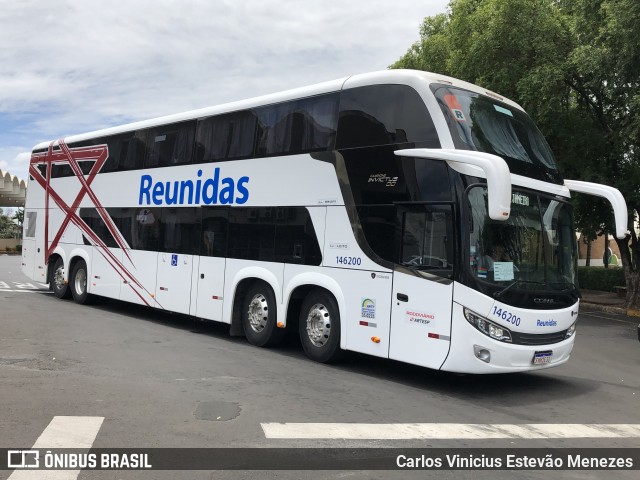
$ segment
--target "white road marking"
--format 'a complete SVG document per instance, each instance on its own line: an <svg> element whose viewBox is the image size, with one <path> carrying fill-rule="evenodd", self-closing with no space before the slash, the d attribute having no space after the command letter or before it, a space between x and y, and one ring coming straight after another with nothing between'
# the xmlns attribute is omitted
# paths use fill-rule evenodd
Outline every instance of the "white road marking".
<svg viewBox="0 0 640 480"><path fill-rule="evenodd" d="M438 423L375 424L343 423L261 423L266 438L281 439L355 439L396 440L419 439L439 440L444 439L537 439L560 438L640 438L640 424L460 424Z"/></svg>
<svg viewBox="0 0 640 480"><path fill-rule="evenodd" d="M55 416L31 448L37 449L60 448L90 449L103 423L104 417ZM7 480L76 480L81 470L15 470ZM40 458L41 465L44 460Z"/></svg>
<svg viewBox="0 0 640 480"><path fill-rule="evenodd" d="M19 290L13 289L0 289L0 293L6 292L7 293L52 293L54 292L47 290L49 289L28 289L30 290L24 289Z"/></svg>

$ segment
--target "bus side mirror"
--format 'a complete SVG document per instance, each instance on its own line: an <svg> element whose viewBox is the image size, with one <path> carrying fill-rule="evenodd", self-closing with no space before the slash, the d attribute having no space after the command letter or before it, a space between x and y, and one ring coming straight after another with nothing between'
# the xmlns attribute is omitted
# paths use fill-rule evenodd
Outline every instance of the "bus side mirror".
<svg viewBox="0 0 640 480"><path fill-rule="evenodd" d="M611 204L613 208L615 218L616 236L619 239L624 239L628 232L628 212L626 202L618 189L604 185L595 183L572 180L564 180L565 185L570 191L582 193L606 198Z"/></svg>
<svg viewBox="0 0 640 480"><path fill-rule="evenodd" d="M405 149L394 151L395 155L445 161L454 169L460 171L460 166L466 167L462 173L486 178L488 195L488 214L491 219L501 221L507 220L510 214L511 198L511 175L507 164L501 157L482 152L446 149Z"/></svg>

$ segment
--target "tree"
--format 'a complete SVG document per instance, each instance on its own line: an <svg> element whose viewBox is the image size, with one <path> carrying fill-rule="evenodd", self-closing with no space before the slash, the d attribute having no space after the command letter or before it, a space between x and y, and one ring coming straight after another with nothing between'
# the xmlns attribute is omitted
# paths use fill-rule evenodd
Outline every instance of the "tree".
<svg viewBox="0 0 640 480"><path fill-rule="evenodd" d="M19 233L19 228L4 211L1 207L0 210L0 238L15 238Z"/></svg>
<svg viewBox="0 0 640 480"><path fill-rule="evenodd" d="M481 85L519 102L534 119L552 147L565 177L613 185L622 191L629 208L630 235L624 240L615 239L620 249L627 285L627 304L629 308L640 309L640 243L632 226L640 210L640 84L640 3L636 0L451 0L448 13L424 19L419 39L392 68L414 68L439 72ZM610 207L603 201L577 196L574 200L577 227L590 239L600 233L613 231L613 220Z"/></svg>
<svg viewBox="0 0 640 480"><path fill-rule="evenodd" d="M24 209L19 207L11 218L15 220L18 224L21 230L22 229L24 218Z"/></svg>

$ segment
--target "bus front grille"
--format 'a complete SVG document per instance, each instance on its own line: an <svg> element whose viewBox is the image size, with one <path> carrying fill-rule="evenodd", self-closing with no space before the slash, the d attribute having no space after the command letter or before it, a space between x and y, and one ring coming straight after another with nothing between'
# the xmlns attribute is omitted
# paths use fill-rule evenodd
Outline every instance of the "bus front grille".
<svg viewBox="0 0 640 480"><path fill-rule="evenodd" d="M515 332L511 331L512 337L513 344L526 345L544 345L558 343L565 340L567 330L562 330L564 331L544 334L536 334Z"/></svg>

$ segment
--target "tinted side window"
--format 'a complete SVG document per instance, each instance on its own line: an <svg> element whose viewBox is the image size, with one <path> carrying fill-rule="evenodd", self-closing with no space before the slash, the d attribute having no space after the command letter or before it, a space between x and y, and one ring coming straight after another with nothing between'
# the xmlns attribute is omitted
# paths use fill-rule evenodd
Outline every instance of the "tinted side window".
<svg viewBox="0 0 640 480"><path fill-rule="evenodd" d="M341 92L337 143L336 148L348 148L399 143L428 142L428 147L439 148L440 144L432 119L423 101L415 90L405 85L375 85L345 90Z"/></svg>
<svg viewBox="0 0 640 480"><path fill-rule="evenodd" d="M161 208L109 208L107 211L129 245L134 250L160 251L161 241L160 242L161 226Z"/></svg>
<svg viewBox="0 0 640 480"><path fill-rule="evenodd" d="M202 210L202 243L200 251L200 255L204 256L225 257L227 253L228 208L224 207L204 207Z"/></svg>
<svg viewBox="0 0 640 480"><path fill-rule="evenodd" d="M396 211L396 207L387 205L381 206L371 205L373 206L363 206L357 207L357 211L366 241L374 252L381 258L388 261L396 262L398 255L398 250L396 244L396 230L397 226Z"/></svg>
<svg viewBox="0 0 640 480"><path fill-rule="evenodd" d="M64 177L75 176L71 167L67 162L63 164L52 164L51 171L51 178L59 178Z"/></svg>
<svg viewBox="0 0 640 480"><path fill-rule="evenodd" d="M245 158L252 156L254 149L257 119L254 113L248 110L204 119L198 122L196 144L196 163L200 163Z"/></svg>
<svg viewBox="0 0 640 480"><path fill-rule="evenodd" d="M320 265L322 260L322 256L315 231L308 210L303 207L279 207L276 212L276 238L275 261L280 262L311 265Z"/></svg>
<svg viewBox="0 0 640 480"><path fill-rule="evenodd" d="M275 253L275 227L274 218L276 208L231 208L229 212L229 228L228 257L251 260L274 261Z"/></svg>
<svg viewBox="0 0 640 480"><path fill-rule="evenodd" d="M380 206L376 205L356 207L365 238L372 250L382 259L409 267L428 271L432 274L449 278L454 264L454 254L453 215L451 205L418 204L416 205Z"/></svg>
<svg viewBox="0 0 640 480"><path fill-rule="evenodd" d="M400 253L398 260L400 264L425 270L437 275L446 276L450 274L454 262L453 251L453 221L451 205L413 205L398 207L398 223L401 228Z"/></svg>
<svg viewBox="0 0 640 480"><path fill-rule="evenodd" d="M101 216L96 208L80 208L80 217L107 247L114 248L118 246L115 240ZM102 209L103 215L107 213ZM84 243L87 243L86 238Z"/></svg>
<svg viewBox="0 0 640 480"><path fill-rule="evenodd" d="M81 147L91 147L99 145L107 145L108 151L108 156L99 172L102 173L117 171L121 169L141 168L133 166L127 168L127 159L129 143L135 136L135 132L127 132L127 133L115 135L108 137L97 138L77 143L69 146L72 148ZM83 162L79 162L84 174L88 174L95 162L85 162L89 165L83 167Z"/></svg>
<svg viewBox="0 0 640 480"><path fill-rule="evenodd" d="M51 170L51 177L56 178L74 176L76 175L71 166L67 161L65 156L64 163L53 163ZM95 164L95 160L86 160L78 159L78 164L83 175L88 175ZM92 146L96 144L96 140L68 145L70 149L82 147ZM53 152L59 152L59 148L55 148Z"/></svg>
<svg viewBox="0 0 640 480"><path fill-rule="evenodd" d="M308 210L303 207L260 207L258 208L229 208L228 251L227 257L232 258L313 265L319 265L323 259L316 234ZM203 228L206 223L203 219Z"/></svg>
<svg viewBox="0 0 640 480"><path fill-rule="evenodd" d="M337 119L338 98L337 94L329 94L267 106L256 110L259 119L257 152L257 156L266 156L280 154L297 154L307 152L329 150L334 147Z"/></svg>
<svg viewBox="0 0 640 480"><path fill-rule="evenodd" d="M134 132L127 133L96 140L93 144L107 144L108 148L108 157L100 172L110 172L135 168L142 168L134 166L137 160L132 158L132 162L127 161L129 150L129 145L135 136ZM132 155L136 156L135 150Z"/></svg>
<svg viewBox="0 0 640 480"><path fill-rule="evenodd" d="M199 208L163 208L161 215L161 240L160 251L167 252L188 254L193 255L199 253L200 242L199 238L200 234L200 221Z"/></svg>
<svg viewBox="0 0 640 480"><path fill-rule="evenodd" d="M160 250L161 214L161 209L157 208L138 208L130 210L133 212L132 224L132 248L141 250L156 251Z"/></svg>
<svg viewBox="0 0 640 480"><path fill-rule="evenodd" d="M106 208L107 212L111 218L124 239L131 248L133 235L132 233L133 227L133 218L135 209L131 208Z"/></svg>
<svg viewBox="0 0 640 480"><path fill-rule="evenodd" d="M43 178L47 179L47 166L45 165L37 165L37 168L40 172Z"/></svg>
<svg viewBox="0 0 640 480"><path fill-rule="evenodd" d="M191 163L195 132L195 122L184 122L152 128L148 130L146 139L147 144L145 164L145 168L162 167L177 165L181 165Z"/></svg>
<svg viewBox="0 0 640 480"><path fill-rule="evenodd" d="M119 146L119 150L118 154L119 158L118 166L118 170L125 170L142 169L143 167L146 148L145 146L146 132L142 131L129 133L123 138Z"/></svg>
<svg viewBox="0 0 640 480"><path fill-rule="evenodd" d="M52 161L50 171L51 178L58 178L72 176L74 175L73 171L68 163L53 163ZM52 152L54 156L60 152L60 147L53 147ZM38 167L42 172L44 169L45 173L47 168L46 164ZM48 149L43 149L43 153L48 153ZM42 174L46 179L46 173Z"/></svg>

